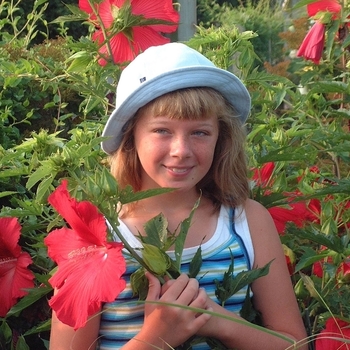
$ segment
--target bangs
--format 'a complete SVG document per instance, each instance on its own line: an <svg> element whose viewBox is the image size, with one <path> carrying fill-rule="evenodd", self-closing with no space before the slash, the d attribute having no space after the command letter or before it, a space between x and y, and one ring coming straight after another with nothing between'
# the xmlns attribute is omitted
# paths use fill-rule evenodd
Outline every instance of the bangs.
<svg viewBox="0 0 350 350"><path fill-rule="evenodd" d="M149 113L155 116L166 116L171 119L184 120L197 120L206 119L214 115L218 116L218 117L229 112L232 116L234 112L232 107L219 92L211 88L201 87L199 88L193 88L177 90L163 95L152 101L140 109L140 113Z"/></svg>

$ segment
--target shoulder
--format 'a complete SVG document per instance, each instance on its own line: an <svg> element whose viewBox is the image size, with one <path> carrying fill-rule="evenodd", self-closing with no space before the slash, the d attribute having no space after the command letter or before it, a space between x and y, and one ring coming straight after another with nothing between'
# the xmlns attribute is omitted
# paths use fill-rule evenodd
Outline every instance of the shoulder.
<svg viewBox="0 0 350 350"><path fill-rule="evenodd" d="M266 208L261 204L256 201L251 199L247 199L244 205L244 210L245 208L246 215L250 229L262 231L266 228L273 229L275 232L275 226L272 218L270 214Z"/></svg>
<svg viewBox="0 0 350 350"><path fill-rule="evenodd" d="M248 225L254 249L255 259L255 265L261 266L271 260L276 258L281 259L283 256L283 251L280 239L273 220L267 209L261 204L253 200L249 199L244 204Z"/></svg>

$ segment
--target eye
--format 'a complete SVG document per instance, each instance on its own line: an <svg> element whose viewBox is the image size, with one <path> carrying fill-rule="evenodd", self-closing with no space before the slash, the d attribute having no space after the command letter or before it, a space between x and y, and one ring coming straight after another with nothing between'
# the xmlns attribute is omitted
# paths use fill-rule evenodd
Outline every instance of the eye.
<svg viewBox="0 0 350 350"><path fill-rule="evenodd" d="M192 133L192 134L196 136L204 136L208 135L208 132L206 131L201 130L197 130Z"/></svg>
<svg viewBox="0 0 350 350"><path fill-rule="evenodd" d="M153 132L157 134L165 134L169 133L169 131L165 129L159 128L158 129L154 129Z"/></svg>

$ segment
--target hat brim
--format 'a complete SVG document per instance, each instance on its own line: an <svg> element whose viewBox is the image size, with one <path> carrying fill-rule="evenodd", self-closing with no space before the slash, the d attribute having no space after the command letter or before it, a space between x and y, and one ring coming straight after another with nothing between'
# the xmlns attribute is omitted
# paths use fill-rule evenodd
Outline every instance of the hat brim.
<svg viewBox="0 0 350 350"><path fill-rule="evenodd" d="M102 149L108 154L114 153L120 145L123 135L123 128L137 112L142 107L156 98L173 91L186 88L197 87L209 87L215 89L223 95L234 108L237 113L237 117L244 123L248 117L251 106L251 102L249 93L241 81L233 74L225 70L215 67L192 66L192 67L181 68L159 75L154 79L144 82L117 107L110 116L105 126L102 136L107 138L102 141Z"/></svg>

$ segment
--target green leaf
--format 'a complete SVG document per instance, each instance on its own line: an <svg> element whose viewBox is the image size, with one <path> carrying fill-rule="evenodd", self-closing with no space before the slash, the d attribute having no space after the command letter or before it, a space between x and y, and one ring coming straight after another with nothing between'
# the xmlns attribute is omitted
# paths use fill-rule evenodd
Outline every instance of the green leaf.
<svg viewBox="0 0 350 350"><path fill-rule="evenodd" d="M232 261L228 271L224 273L223 283L221 283L217 280L214 281L217 287L215 293L219 301L224 305L227 299L229 299L233 295L246 286L250 284L257 279L268 274L271 261L263 267L247 271L243 271L239 273L235 276L233 276L233 256Z"/></svg>
<svg viewBox="0 0 350 350"><path fill-rule="evenodd" d="M198 274L202 265L202 253L201 246L199 246L192 260L189 265L189 277L191 278L195 278Z"/></svg>
<svg viewBox="0 0 350 350"><path fill-rule="evenodd" d="M145 300L147 296L149 285L148 279L146 278L145 273L145 269L141 267L131 274L130 279L131 286L133 294L133 296L138 296L140 300Z"/></svg>
<svg viewBox="0 0 350 350"><path fill-rule="evenodd" d="M37 325L31 329L24 333L24 336L26 336L34 334L38 334L38 333L50 331L51 327L51 319L42 322L38 325Z"/></svg>
<svg viewBox="0 0 350 350"><path fill-rule="evenodd" d="M159 276L161 276L165 274L167 270L171 265L171 260L169 256L167 254L157 247L153 245L144 243L143 245L142 256L144 262L149 270L149 271Z"/></svg>
<svg viewBox="0 0 350 350"><path fill-rule="evenodd" d="M140 239L144 242L155 246L162 249L166 246L166 244L168 233L167 226L168 228L168 222L164 215L161 213L155 217L150 220L144 225L144 229L147 236L140 236Z"/></svg>
<svg viewBox="0 0 350 350"><path fill-rule="evenodd" d="M168 188L160 188L152 189L144 191L134 192L132 187L130 186L126 186L120 194L119 197L121 204L126 204L144 199L158 195L159 195L174 191L176 189Z"/></svg>
<svg viewBox="0 0 350 350"><path fill-rule="evenodd" d="M30 349L25 340L23 336L21 336L23 335L19 336L17 340L16 347L15 349L18 350L30 350Z"/></svg>
<svg viewBox="0 0 350 350"><path fill-rule="evenodd" d="M190 227L193 216L195 211L198 207L200 202L200 198L199 198L194 205L190 213L189 217L182 221L180 225L180 231L177 237L176 236L175 247L175 259L179 272L181 269L181 263L183 251L184 246L188 231Z"/></svg>
<svg viewBox="0 0 350 350"><path fill-rule="evenodd" d="M312 249L304 246L304 251L306 252L302 255L297 263L295 268L295 272L301 271L303 269L307 267L312 265L314 263L329 256L329 252L327 251L317 253Z"/></svg>
<svg viewBox="0 0 350 350"><path fill-rule="evenodd" d="M12 339L12 333L11 329L7 323L6 321L2 321L1 325L0 326L0 344L10 344L10 343Z"/></svg>
<svg viewBox="0 0 350 350"><path fill-rule="evenodd" d="M253 305L252 300L250 294L250 287L249 285L246 292L246 296L242 307L240 311L240 316L246 320L250 322L252 322L256 324L263 324L257 318L261 315L256 311Z"/></svg>
<svg viewBox="0 0 350 350"><path fill-rule="evenodd" d="M28 295L24 296L19 302L10 309L7 315L9 316L16 315L46 295L52 291L52 288L47 286L42 286L44 287L34 288L30 289Z"/></svg>
<svg viewBox="0 0 350 350"><path fill-rule="evenodd" d="M18 193L14 191L3 191L5 192L0 192L0 198L16 194Z"/></svg>
<svg viewBox="0 0 350 350"><path fill-rule="evenodd" d="M91 62L92 60L90 55L86 54L86 55L77 56L73 59L71 64L70 65L67 70L68 73L75 72L73 73L78 73L85 72L89 64L91 64Z"/></svg>
<svg viewBox="0 0 350 350"><path fill-rule="evenodd" d="M339 253L343 253L346 249L341 238L335 235L326 235L318 231L315 227L305 228L301 229L296 227L293 225L288 225L288 230L290 234L294 235L303 239L308 239L312 241L328 248Z"/></svg>
<svg viewBox="0 0 350 350"><path fill-rule="evenodd" d="M51 176L48 177L41 182L38 187L37 191L37 195L36 200L40 203L42 203L44 199L48 194L49 192L49 188L50 188L55 177L56 173L52 173Z"/></svg>
<svg viewBox="0 0 350 350"><path fill-rule="evenodd" d="M52 167L51 167L47 165L42 165L44 166L41 166L29 177L26 185L26 188L29 190L37 183L47 177L51 175L53 171Z"/></svg>

